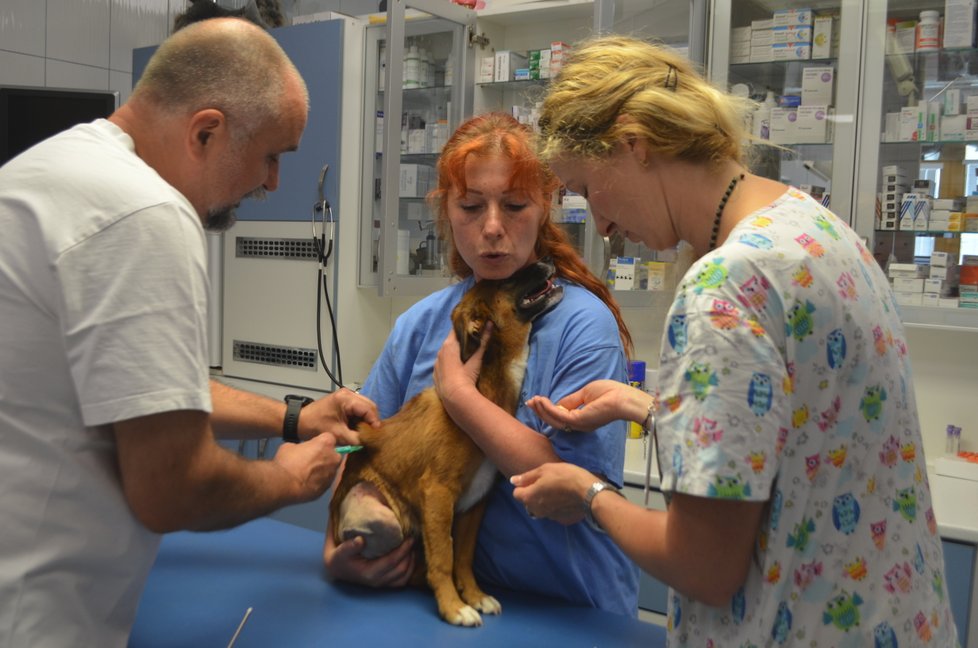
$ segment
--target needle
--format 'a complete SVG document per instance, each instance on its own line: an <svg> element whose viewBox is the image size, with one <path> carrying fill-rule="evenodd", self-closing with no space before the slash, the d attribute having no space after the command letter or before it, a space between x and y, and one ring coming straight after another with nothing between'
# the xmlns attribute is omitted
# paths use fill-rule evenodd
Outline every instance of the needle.
<svg viewBox="0 0 978 648"><path fill-rule="evenodd" d="M361 445L347 445L343 446L339 446L335 448L336 452L340 454L347 454L355 452L360 450L364 447Z"/></svg>
<svg viewBox="0 0 978 648"><path fill-rule="evenodd" d="M241 631L253 610L253 607L248 607L243 617L229 643L227 648L232 648Z"/></svg>

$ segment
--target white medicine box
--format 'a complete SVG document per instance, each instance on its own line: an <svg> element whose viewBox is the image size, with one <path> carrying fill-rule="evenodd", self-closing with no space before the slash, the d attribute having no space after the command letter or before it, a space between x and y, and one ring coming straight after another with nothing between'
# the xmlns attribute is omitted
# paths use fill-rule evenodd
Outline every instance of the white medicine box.
<svg viewBox="0 0 978 648"><path fill-rule="evenodd" d="M809 66L804 69L802 75L802 88L801 99L802 105L819 105L830 106L834 104L834 68L830 66Z"/></svg>

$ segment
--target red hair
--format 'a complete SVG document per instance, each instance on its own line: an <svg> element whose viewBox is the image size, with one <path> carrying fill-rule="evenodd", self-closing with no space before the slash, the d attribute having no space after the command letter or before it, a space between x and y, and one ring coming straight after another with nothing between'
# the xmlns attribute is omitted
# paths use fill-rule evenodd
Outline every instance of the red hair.
<svg viewBox="0 0 978 648"><path fill-rule="evenodd" d="M447 210L447 201L450 196L466 194L465 165L469 156L502 156L510 161L512 168L510 186L525 192L529 200L544 210L534 250L537 258L552 257L559 277L584 287L605 303L615 318L626 355L632 354L632 340L618 306L606 285L591 272L569 240L564 230L554 223L550 215L553 194L559 188L559 180L536 154L534 136L531 130L506 113L493 112L472 117L459 126L443 148L437 164L438 186L426 196L435 215L439 235L446 242L448 261L455 276L464 278L474 274L455 247Z"/></svg>

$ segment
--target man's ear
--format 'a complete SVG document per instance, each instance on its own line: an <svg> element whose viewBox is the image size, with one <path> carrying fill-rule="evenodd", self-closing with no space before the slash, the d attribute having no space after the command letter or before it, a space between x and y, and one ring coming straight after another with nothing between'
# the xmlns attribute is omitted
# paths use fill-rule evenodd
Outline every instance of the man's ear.
<svg viewBox="0 0 978 648"><path fill-rule="evenodd" d="M204 109L192 115L188 125L187 136L188 140L187 144L194 158L203 158L215 149L217 143L228 137L226 116L218 109Z"/></svg>

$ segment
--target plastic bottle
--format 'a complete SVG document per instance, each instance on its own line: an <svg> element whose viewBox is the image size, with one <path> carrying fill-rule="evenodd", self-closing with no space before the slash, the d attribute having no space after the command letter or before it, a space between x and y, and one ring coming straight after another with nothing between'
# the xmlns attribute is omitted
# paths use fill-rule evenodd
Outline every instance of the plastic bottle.
<svg viewBox="0 0 978 648"><path fill-rule="evenodd" d="M404 59L403 76L403 81L402 88L409 89L419 87L420 61L420 56L416 45L411 45Z"/></svg>
<svg viewBox="0 0 978 648"><path fill-rule="evenodd" d="M915 50L920 51L932 51L939 50L941 45L940 38L940 16L938 11L929 10L920 12L919 21L917 26Z"/></svg>
<svg viewBox="0 0 978 648"><path fill-rule="evenodd" d="M646 362L637 360L630 363L629 374L629 384L635 388L645 391ZM637 439L642 438L644 432L642 424L630 422L629 427L629 438Z"/></svg>
<svg viewBox="0 0 978 648"><path fill-rule="evenodd" d="M770 138L770 123L771 109L777 106L773 90L768 90L764 101L755 110L753 116L752 129L752 133L755 137L766 140Z"/></svg>

